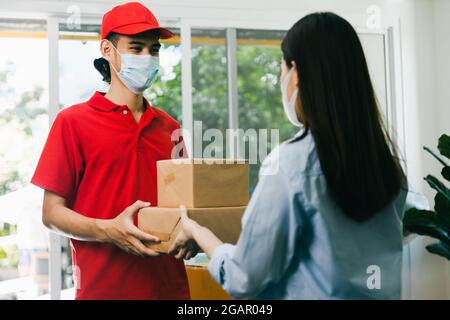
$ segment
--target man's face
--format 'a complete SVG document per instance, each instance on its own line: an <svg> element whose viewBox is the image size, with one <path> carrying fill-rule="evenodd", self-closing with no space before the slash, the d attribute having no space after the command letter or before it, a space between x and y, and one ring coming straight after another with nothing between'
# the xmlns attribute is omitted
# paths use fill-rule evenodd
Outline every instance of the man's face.
<svg viewBox="0 0 450 320"><path fill-rule="evenodd" d="M157 57L159 57L159 51L161 46L158 35L151 31L147 31L136 35L119 35L118 40L115 46L117 50L115 50L112 43L106 39L101 42L101 49L103 57L115 66L115 68L120 72L121 64L120 54L150 55Z"/></svg>

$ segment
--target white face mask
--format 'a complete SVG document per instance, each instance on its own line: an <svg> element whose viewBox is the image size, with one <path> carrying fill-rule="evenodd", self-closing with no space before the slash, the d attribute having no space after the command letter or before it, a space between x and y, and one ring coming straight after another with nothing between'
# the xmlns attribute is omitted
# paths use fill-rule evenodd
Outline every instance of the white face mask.
<svg viewBox="0 0 450 320"><path fill-rule="evenodd" d="M113 44L114 48L121 57L121 67L119 73L111 62L110 64L120 79L129 90L137 94L141 93L151 86L157 75L159 70L159 57L156 57L149 55L121 54Z"/></svg>
<svg viewBox="0 0 450 320"><path fill-rule="evenodd" d="M299 127L303 127L303 125L298 119L296 111L296 103L298 96L298 88L296 88L293 94L289 99L287 96L287 89L293 73L294 68L291 68L288 73L285 77L281 82L281 87L282 99L284 111L288 119L294 126Z"/></svg>

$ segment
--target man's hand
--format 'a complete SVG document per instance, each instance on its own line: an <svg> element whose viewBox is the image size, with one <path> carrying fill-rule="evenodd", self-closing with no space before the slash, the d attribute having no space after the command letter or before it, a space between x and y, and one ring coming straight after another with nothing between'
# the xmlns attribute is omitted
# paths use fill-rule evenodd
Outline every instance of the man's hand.
<svg viewBox="0 0 450 320"><path fill-rule="evenodd" d="M146 247L143 243L143 241L156 243L160 243L160 239L152 235L145 233L136 227L133 222L133 217L139 209L150 206L150 202L145 202L138 200L135 203L128 207L114 219L104 220L100 219L96 220L97 225L100 230L99 240L113 243L126 252L143 257L155 257L160 255L159 253Z"/></svg>
<svg viewBox="0 0 450 320"><path fill-rule="evenodd" d="M181 206L181 218L182 230L178 235L172 248L170 248L168 253L175 256L175 258L180 259L189 259L196 256L200 248L197 244L193 236L195 228L200 228L200 225L196 222L188 217L186 208Z"/></svg>

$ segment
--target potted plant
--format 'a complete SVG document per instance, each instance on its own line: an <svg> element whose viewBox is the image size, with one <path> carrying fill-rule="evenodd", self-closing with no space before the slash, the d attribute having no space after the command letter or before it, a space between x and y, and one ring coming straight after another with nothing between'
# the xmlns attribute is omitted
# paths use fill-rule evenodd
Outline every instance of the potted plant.
<svg viewBox="0 0 450 320"><path fill-rule="evenodd" d="M436 190L434 211L428 210L422 210L415 208L410 209L406 211L403 221L405 231L421 235L429 236L440 241L425 247L430 252L444 257L450 261L450 189L439 179L432 175L428 175L424 178L430 187ZM445 180L450 181L450 166L447 159L450 159L450 136L446 135L442 135L439 139L438 145L439 155L426 147L423 148L443 165L441 175Z"/></svg>

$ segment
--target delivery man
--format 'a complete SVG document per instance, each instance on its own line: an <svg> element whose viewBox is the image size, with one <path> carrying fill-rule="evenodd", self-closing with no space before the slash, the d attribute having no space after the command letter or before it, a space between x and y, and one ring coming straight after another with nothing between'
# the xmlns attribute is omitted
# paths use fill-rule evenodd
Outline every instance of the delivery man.
<svg viewBox="0 0 450 320"><path fill-rule="evenodd" d="M158 72L160 40L173 37L172 32L160 26L152 13L140 3L132 2L115 7L104 15L101 28L101 53L103 58L97 59L94 64L110 87L107 93L95 92L88 101L74 105L59 112L52 126L31 183L45 189L43 209L43 222L50 229L71 238L76 290L76 299L189 299L189 290L184 264L171 256L161 255L145 247L143 242L159 242L158 238L144 233L137 228L137 212L140 208L157 204L156 165L157 160L170 158L175 144L171 139L172 132L179 128L179 124L164 112L150 105L143 95L143 91L151 86ZM196 253L185 251L189 258Z"/></svg>

